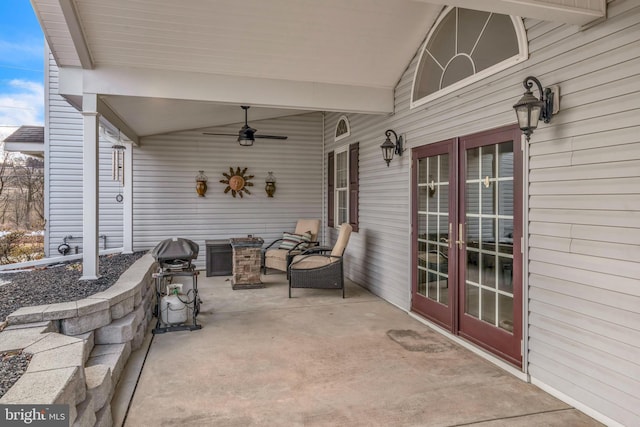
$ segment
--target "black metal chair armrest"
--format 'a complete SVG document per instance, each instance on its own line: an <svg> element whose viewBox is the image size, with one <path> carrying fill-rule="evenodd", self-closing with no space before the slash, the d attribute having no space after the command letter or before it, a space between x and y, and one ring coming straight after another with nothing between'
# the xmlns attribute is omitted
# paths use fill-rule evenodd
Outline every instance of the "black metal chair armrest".
<svg viewBox="0 0 640 427"><path fill-rule="evenodd" d="M312 254L317 254L327 252L331 252L333 248L332 247L324 246L319 246L319 245L310 248L302 252L303 255Z"/></svg>
<svg viewBox="0 0 640 427"><path fill-rule="evenodd" d="M265 250L270 249L274 244L280 242L284 240L281 237L280 239L276 239L276 240L272 242L267 246L262 250Z"/></svg>

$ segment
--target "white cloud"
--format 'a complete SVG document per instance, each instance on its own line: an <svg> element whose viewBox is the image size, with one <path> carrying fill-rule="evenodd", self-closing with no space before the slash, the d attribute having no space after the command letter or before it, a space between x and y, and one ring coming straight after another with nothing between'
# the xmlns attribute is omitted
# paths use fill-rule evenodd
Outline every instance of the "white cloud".
<svg viewBox="0 0 640 427"><path fill-rule="evenodd" d="M14 42L6 40L0 40L0 59L3 63L24 65L25 61L37 61L41 63L43 56L44 43L40 38L31 40L18 42Z"/></svg>
<svg viewBox="0 0 640 427"><path fill-rule="evenodd" d="M16 79L9 81L8 85L0 89L5 93L0 93L0 126L41 125L43 125L44 119L44 86L40 83L25 80Z"/></svg>

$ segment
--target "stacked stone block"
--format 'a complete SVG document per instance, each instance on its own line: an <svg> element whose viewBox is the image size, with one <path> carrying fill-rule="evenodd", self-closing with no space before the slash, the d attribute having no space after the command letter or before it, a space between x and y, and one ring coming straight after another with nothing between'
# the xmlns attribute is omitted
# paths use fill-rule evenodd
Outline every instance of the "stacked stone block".
<svg viewBox="0 0 640 427"><path fill-rule="evenodd" d="M110 426L114 423L111 411L111 401L121 374L131 353L141 347L153 316L155 286L152 274L156 268L153 258L148 253L133 264L110 289L79 301L33 307L24 307L7 316L8 325L0 334L0 352L22 350L33 355L27 371L0 400L1 404L68 404L70 409L70 426Z"/></svg>
<svg viewBox="0 0 640 427"><path fill-rule="evenodd" d="M261 272L260 268L261 262L261 247L233 247L233 286L253 285L257 285L261 284Z"/></svg>

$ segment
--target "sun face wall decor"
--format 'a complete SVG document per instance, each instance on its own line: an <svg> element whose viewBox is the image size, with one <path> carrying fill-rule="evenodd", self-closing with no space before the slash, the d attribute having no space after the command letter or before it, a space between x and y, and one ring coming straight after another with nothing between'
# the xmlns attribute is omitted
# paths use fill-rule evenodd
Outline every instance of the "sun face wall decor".
<svg viewBox="0 0 640 427"><path fill-rule="evenodd" d="M230 192L234 198L238 195L242 198L244 197L244 193L251 194L251 193L247 187L253 186L253 183L249 182L255 175L245 175L248 168L241 169L239 166L234 172L233 166L229 168L229 173L222 173L225 178L219 181L227 186L224 191L225 194Z"/></svg>

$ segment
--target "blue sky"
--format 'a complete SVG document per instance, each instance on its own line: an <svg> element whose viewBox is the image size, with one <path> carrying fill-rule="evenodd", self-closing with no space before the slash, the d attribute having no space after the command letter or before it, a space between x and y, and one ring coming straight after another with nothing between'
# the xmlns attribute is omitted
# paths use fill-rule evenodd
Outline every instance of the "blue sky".
<svg viewBox="0 0 640 427"><path fill-rule="evenodd" d="M43 111L44 97L44 38L38 22L29 0L0 0L0 133L9 126L32 125L43 125L44 121Z"/></svg>

